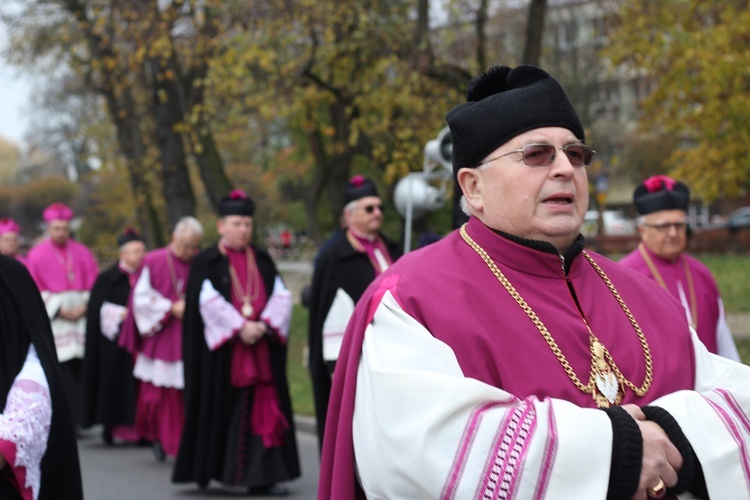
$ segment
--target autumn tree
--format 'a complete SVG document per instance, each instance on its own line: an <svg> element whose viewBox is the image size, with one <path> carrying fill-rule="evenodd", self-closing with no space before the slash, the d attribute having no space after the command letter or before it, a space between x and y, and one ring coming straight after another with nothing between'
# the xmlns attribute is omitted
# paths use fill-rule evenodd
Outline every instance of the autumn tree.
<svg viewBox="0 0 750 500"><path fill-rule="evenodd" d="M150 234L158 231L160 199L171 222L178 213L192 212L203 194L212 205L237 181L261 201L259 215L297 221L304 215L308 233L319 240L336 223L343 204L341 189L352 172L361 172L376 178L386 199L395 181L408 172L422 169L424 145L444 126L443 114L460 100L470 78L493 60L486 43L490 1L451 0L447 3L448 14L439 22L430 21L439 11L431 0L398 0L393 2L288 0L281 2L254 2L123 0L22 0L27 9L14 19L23 29L15 44L18 53L29 59L44 57L68 64L102 98L110 115L142 224ZM452 48L467 47L466 55ZM538 27L543 16L530 23Z"/></svg>
<svg viewBox="0 0 750 500"><path fill-rule="evenodd" d="M696 194L708 202L722 196L736 196L746 192L750 186L750 75L750 9L747 1L707 2L696 0L680 0L668 2L652 2L645 0L634 0L622 3L620 27L612 34L606 54L615 66L622 65L626 73L653 82L653 90L642 102L640 129L645 134L668 134L682 145L666 158L666 167L676 176L687 181Z"/></svg>
<svg viewBox="0 0 750 500"><path fill-rule="evenodd" d="M202 182L210 202L214 205L231 188L221 159L213 142L211 129L201 113L204 96L202 85L213 50L212 40L221 34L215 16L223 2L158 2L154 0L121 1L93 0L26 0L18 3L24 10L6 15L19 30L10 53L22 61L53 60L67 65L77 72L90 89L102 96L116 130L120 152L125 157L131 187L138 211L140 224L152 244L163 243L164 233L157 211L158 199L163 199L169 227L181 216L195 213L196 203L187 164L190 158L198 165ZM156 194L156 186L161 186L161 195Z"/></svg>
<svg viewBox="0 0 750 500"><path fill-rule="evenodd" d="M209 77L219 110L229 108L227 98L247 111L234 116L253 125L264 125L265 131L248 128L257 134L246 142L255 146L252 153L257 166L267 162L264 158L286 159L296 165L305 164L308 168L306 175L298 178L298 189L288 183L286 188L303 194L309 233L317 238L336 224L343 205L342 189L352 172L363 172L380 180L386 196L394 181L411 170L421 170L424 144L441 129L444 112L457 100L470 76L466 70L443 63L431 53L422 17L428 15L423 7L414 12L414 2L363 2L359 1L327 2L298 0L282 5L266 5L267 9L245 20L245 28L252 36L238 36L230 40ZM321 227L318 216L326 220Z"/></svg>
<svg viewBox="0 0 750 500"><path fill-rule="evenodd" d="M18 144L11 140L0 136L0 183L7 183L11 181L19 165L20 159L20 149Z"/></svg>

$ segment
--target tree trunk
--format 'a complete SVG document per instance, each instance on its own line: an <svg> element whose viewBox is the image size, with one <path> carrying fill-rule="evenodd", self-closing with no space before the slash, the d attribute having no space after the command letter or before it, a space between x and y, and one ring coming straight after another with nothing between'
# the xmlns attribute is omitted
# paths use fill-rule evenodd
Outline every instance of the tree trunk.
<svg viewBox="0 0 750 500"><path fill-rule="evenodd" d="M324 239L321 233L317 207L325 188L327 173L327 164L325 148L321 134L319 129L315 128L308 131L306 135L309 148L313 158L313 177L304 197L304 203L307 214L307 225L308 233L315 243L321 244Z"/></svg>
<svg viewBox="0 0 750 500"><path fill-rule="evenodd" d="M149 59L146 63L147 72L150 76L153 94L153 113L155 122L157 142L159 149L164 197L166 201L169 229L173 228L181 217L189 215L195 215L196 203L189 177L185 154L185 148L181 134L175 127L183 121L184 116L180 106L177 85L174 78L167 75L163 71L165 60Z"/></svg>
<svg viewBox="0 0 750 500"><path fill-rule="evenodd" d="M347 114L347 106L341 99L334 102L329 108L331 123L334 129L332 149L335 153L329 157L328 172L327 178L326 191L332 208L334 221L338 221L345 204L343 196L343 191L350 177L351 165L355 152L349 141L351 130L350 118Z"/></svg>
<svg viewBox="0 0 750 500"><path fill-rule="evenodd" d="M529 8L529 12L526 36L526 42L522 62L528 64L539 66L540 64L542 49L542 43L547 5L547 0L531 0Z"/></svg>
<svg viewBox="0 0 750 500"><path fill-rule="evenodd" d="M480 71L484 71L488 69L486 66L486 28L485 30L488 14L488 8L489 0L481 0L479 8L477 13L475 27L476 25L476 35L477 39L476 48L476 60Z"/></svg>
<svg viewBox="0 0 750 500"><path fill-rule="evenodd" d="M204 124L199 127L206 132L198 132L198 145L193 144L193 155L199 167L200 174L210 201L214 208L218 209L219 201L231 191L232 185L225 171L223 161L220 156L218 148L214 140L208 124Z"/></svg>
<svg viewBox="0 0 750 500"><path fill-rule="evenodd" d="M136 214L143 237L149 247L155 248L165 245L165 240L151 194L151 190L145 178L144 171L145 148L141 139L138 119L134 114L127 111L135 109L135 105L129 90L125 89L120 95L119 100L112 91L104 94L117 131L118 142L122 153L126 160L131 186L132 193L136 204Z"/></svg>
<svg viewBox="0 0 750 500"><path fill-rule="evenodd" d="M104 83L94 88L105 97L110 114L117 131L118 142L121 152L125 158L130 180L132 193L136 204L136 216L145 241L152 248L164 245L164 239L157 213L154 206L149 185L144 172L145 150L140 130L139 120L135 115L136 105L131 89L125 85L126 78L118 79L117 73L102 73L107 77ZM86 6L78 0L65 0L62 4L76 19L80 28L84 31L93 59L117 58L109 43L102 39L93 29L94 24L88 19Z"/></svg>
<svg viewBox="0 0 750 500"><path fill-rule="evenodd" d="M205 102L205 86L201 83L206 77L208 73L208 57L201 57L189 70L182 81L183 98L181 102L184 116L189 116L197 105L199 111L190 140L191 152L198 165L201 178L212 206L217 209L222 198L227 195L232 188L232 184L224 168L224 163L214 139L210 124L203 111L203 106ZM209 48L220 36L219 29L221 10L210 3L206 3L204 12L205 18L200 30L202 41ZM176 59L172 64L177 65Z"/></svg>

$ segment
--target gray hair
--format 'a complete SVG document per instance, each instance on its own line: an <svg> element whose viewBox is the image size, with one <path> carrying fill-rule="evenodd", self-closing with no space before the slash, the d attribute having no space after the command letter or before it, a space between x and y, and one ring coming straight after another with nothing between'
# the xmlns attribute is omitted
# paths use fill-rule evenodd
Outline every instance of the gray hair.
<svg viewBox="0 0 750 500"><path fill-rule="evenodd" d="M204 232L202 224L194 216L185 216L180 218L171 234L176 237L186 234L194 234L203 237Z"/></svg>
<svg viewBox="0 0 750 500"><path fill-rule="evenodd" d="M346 213L352 212L356 209L358 200L353 200L345 205L343 212Z"/></svg>
<svg viewBox="0 0 750 500"><path fill-rule="evenodd" d="M465 196L462 194L459 201L459 205L463 213L467 216L471 216L469 209L468 203ZM486 170L489 164L487 163L482 163L482 164L474 168L474 170L479 171ZM486 161L486 157L485 159L481 161Z"/></svg>

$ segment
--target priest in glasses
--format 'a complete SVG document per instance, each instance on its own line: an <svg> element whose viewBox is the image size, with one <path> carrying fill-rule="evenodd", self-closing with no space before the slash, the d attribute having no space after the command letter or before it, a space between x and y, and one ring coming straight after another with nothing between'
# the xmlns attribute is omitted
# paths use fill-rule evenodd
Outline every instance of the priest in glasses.
<svg viewBox="0 0 750 500"><path fill-rule="evenodd" d="M310 312L308 325L309 345L309 366L315 402L316 420L319 443L322 447L323 436L332 378L345 329L357 302L369 284L392 264L402 253L398 245L380 232L384 217L382 200L373 181L361 175L354 175L343 189L345 205L343 211L345 228L322 249L316 261L310 292Z"/></svg>
<svg viewBox="0 0 750 500"><path fill-rule="evenodd" d="M588 250L580 231L588 205L587 166L592 164L594 152L586 143L585 129L565 92L552 76L535 66L494 67L470 82L466 102L449 111L446 117L453 139L453 165L468 223L436 243L405 255L372 283L356 306L341 348L329 405L319 485L319 499L394 498L528 498L643 499L688 493L703 498L750 498L750 470L747 451L750 441L750 367L710 354L689 325L683 308L666 290L644 276Z"/></svg>
<svg viewBox="0 0 750 500"><path fill-rule="evenodd" d="M686 184L664 175L656 175L644 180L634 191L633 199L638 214L637 225L641 240L637 248L619 262L649 277L671 293L683 306L689 323L709 351L736 361L741 360L726 318L723 303L716 281L707 266L686 252L689 228L687 218L690 199L690 191Z"/></svg>

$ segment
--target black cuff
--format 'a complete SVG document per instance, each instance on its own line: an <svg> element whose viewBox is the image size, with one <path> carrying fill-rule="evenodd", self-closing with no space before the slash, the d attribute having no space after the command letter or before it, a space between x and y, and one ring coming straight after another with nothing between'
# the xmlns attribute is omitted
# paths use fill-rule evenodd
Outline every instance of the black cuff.
<svg viewBox="0 0 750 500"><path fill-rule="evenodd" d="M328 373L328 374L332 376L335 370L336 363L336 359L332 361L325 361L324 363L327 369Z"/></svg>
<svg viewBox="0 0 750 500"><path fill-rule="evenodd" d="M263 335L267 337L271 337L274 336L274 332L270 324L265 321L261 320L257 320L265 324L266 328L264 333Z"/></svg>
<svg viewBox="0 0 750 500"><path fill-rule="evenodd" d="M660 407L654 406L646 406L641 408L647 419L656 423L665 431L670 440L682 455L683 463L678 475L678 483L673 487L667 489L667 496L676 495L687 491L693 481L695 459L693 450L689 442L674 417L666 410Z"/></svg>
<svg viewBox="0 0 750 500"><path fill-rule="evenodd" d="M641 472L643 452L643 444L641 432L636 422L628 412L620 407L616 406L604 409L611 421L613 433L611 466L609 484L607 496L607 500L631 499L638 489Z"/></svg>

